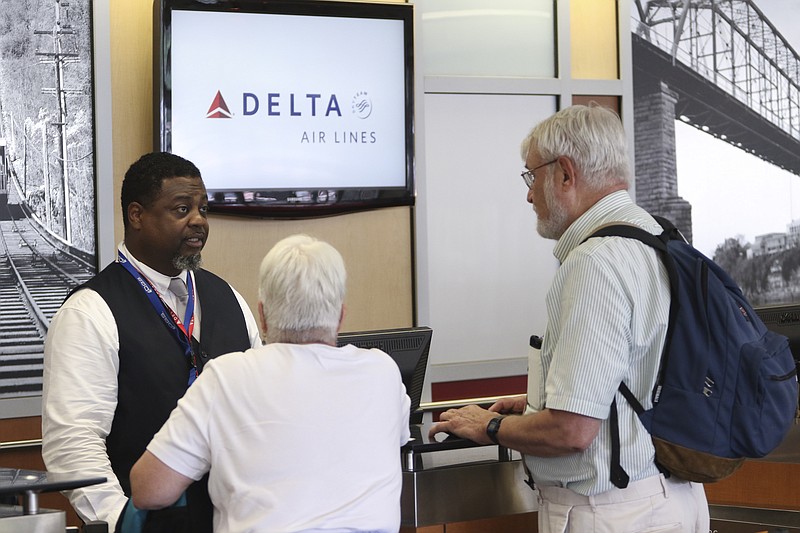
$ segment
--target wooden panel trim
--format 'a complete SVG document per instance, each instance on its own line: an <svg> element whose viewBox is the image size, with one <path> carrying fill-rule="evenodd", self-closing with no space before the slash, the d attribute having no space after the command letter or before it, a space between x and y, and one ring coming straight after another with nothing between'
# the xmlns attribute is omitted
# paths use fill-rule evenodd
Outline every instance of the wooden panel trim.
<svg viewBox="0 0 800 533"><path fill-rule="evenodd" d="M31 417L0 419L0 434L4 442L15 442L33 440L40 440L42 436L41 427L41 416Z"/></svg>
<svg viewBox="0 0 800 533"><path fill-rule="evenodd" d="M433 402L440 401L496 396L523 394L527 392L527 375L512 376L441 382L431 383L431 398Z"/></svg>
<svg viewBox="0 0 800 533"><path fill-rule="evenodd" d="M713 504L788 510L800 510L800 491L798 491L798 480L800 480L800 464L753 460L745 462L743 466L730 477L718 482L704 485L709 503Z"/></svg>

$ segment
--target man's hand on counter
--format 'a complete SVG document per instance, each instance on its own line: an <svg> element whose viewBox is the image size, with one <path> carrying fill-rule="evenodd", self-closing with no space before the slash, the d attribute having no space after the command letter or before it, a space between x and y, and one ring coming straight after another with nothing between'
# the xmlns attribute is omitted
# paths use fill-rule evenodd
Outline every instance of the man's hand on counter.
<svg viewBox="0 0 800 533"><path fill-rule="evenodd" d="M468 439L480 444L493 444L486 432L487 427L490 421L498 416L497 412L493 412L474 405L469 405L464 407L456 409L449 409L441 414L438 422L432 426L429 432L429 437L432 438L436 434L444 432Z"/></svg>

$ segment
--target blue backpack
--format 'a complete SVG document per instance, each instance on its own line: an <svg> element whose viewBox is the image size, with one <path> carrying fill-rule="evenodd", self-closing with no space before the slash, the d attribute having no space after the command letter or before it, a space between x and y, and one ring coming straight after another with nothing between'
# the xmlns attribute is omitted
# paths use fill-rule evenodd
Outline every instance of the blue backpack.
<svg viewBox="0 0 800 533"><path fill-rule="evenodd" d="M672 223L660 217L655 217L664 230L660 235L653 235L637 227L621 224L602 227L592 237L616 236L636 239L658 250L669 274L671 297L668 327L652 397L653 407L646 411L623 382L619 389L652 437L655 448L656 463L662 471L690 481L713 482L727 477L742 465L745 459L763 457L779 445L792 426L798 407L797 364L790 350L787 338L768 330L728 274L688 243ZM615 400L610 415L612 448L611 481L620 489L628 485L628 476L619 462L619 430Z"/></svg>

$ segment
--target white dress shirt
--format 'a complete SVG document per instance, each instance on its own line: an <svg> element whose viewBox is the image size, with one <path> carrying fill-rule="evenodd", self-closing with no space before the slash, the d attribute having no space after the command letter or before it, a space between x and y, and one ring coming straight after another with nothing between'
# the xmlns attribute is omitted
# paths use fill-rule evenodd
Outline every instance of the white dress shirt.
<svg viewBox="0 0 800 533"><path fill-rule="evenodd" d="M117 404L119 360L119 338L115 319L104 299L92 289L83 289L70 296L55 315L49 327L44 349L43 402L42 430L43 434L42 456L48 471L78 474L89 477L107 477L107 483L74 490L66 493L77 514L84 520L102 520L108 522L110 531L114 531L116 521L127 500L113 471L106 450L105 440L111 428ZM176 306L175 297L168 289L170 278L137 261L123 243L118 247L133 266L146 276L169 306ZM257 323L244 298L232 289L242 309L252 348L262 345ZM194 337L200 339L202 309L200 295L196 295ZM185 280L187 274L185 270L179 275Z"/></svg>

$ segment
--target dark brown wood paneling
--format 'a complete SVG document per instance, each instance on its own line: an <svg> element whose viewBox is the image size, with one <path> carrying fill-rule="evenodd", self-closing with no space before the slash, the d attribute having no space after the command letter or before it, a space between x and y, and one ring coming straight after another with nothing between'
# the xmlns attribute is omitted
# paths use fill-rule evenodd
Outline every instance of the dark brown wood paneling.
<svg viewBox="0 0 800 533"><path fill-rule="evenodd" d="M595 102L600 105L607 107L615 111L619 116L620 112L620 96L596 95L573 95L572 100L572 105L589 105L590 102Z"/></svg>
<svg viewBox="0 0 800 533"><path fill-rule="evenodd" d="M433 402L442 401L505 395L524 394L527 390L527 375L479 379L431 383L431 396Z"/></svg>
<svg viewBox="0 0 800 533"><path fill-rule="evenodd" d="M6 419L0 419L0 442L7 443L41 439L41 417L33 417ZM41 455L41 446L37 444L33 446L6 449L0 448L0 467L36 470L42 471L46 470ZM82 522L74 511L66 498L59 493L47 493L39 495L39 506L42 508L62 510L66 512L67 526L80 526Z"/></svg>
<svg viewBox="0 0 800 533"><path fill-rule="evenodd" d="M505 516L488 519L446 524L445 528L445 533L537 533L538 529L537 512Z"/></svg>
<svg viewBox="0 0 800 533"><path fill-rule="evenodd" d="M800 510L800 464L780 462L757 461L753 460L745 462L741 468L728 478L718 482L704 485L709 503L714 504L776 509L795 510Z"/></svg>
<svg viewBox="0 0 800 533"><path fill-rule="evenodd" d="M412 526L402 526L399 533L445 533L445 525L435 525L433 526L424 526L416 528Z"/></svg>

